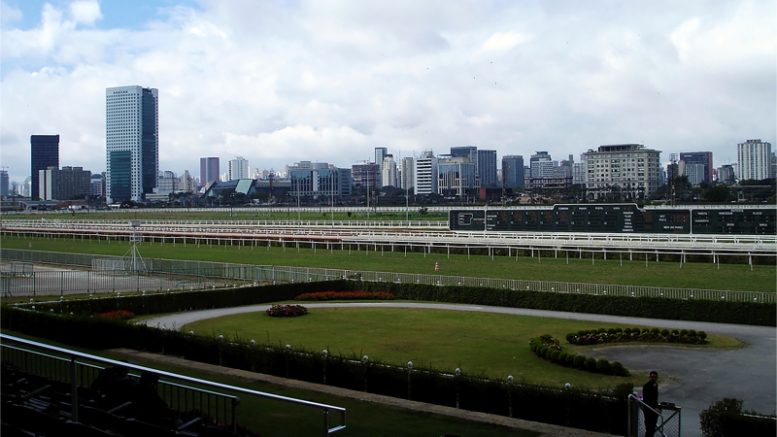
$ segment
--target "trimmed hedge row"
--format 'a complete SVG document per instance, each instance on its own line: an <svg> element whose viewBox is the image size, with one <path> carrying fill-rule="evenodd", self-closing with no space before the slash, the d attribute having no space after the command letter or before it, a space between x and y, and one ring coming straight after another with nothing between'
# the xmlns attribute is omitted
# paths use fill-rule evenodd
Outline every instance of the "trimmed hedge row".
<svg viewBox="0 0 777 437"><path fill-rule="evenodd" d="M392 293L377 291L366 291L356 290L354 291L324 291L303 293L295 297L295 300L312 301L343 300L359 300L363 299L376 300L392 300L396 298Z"/></svg>
<svg viewBox="0 0 777 437"><path fill-rule="evenodd" d="M603 328L588 330L582 330L575 333L570 333L566 335L566 339L570 344L581 345L593 345L607 343L613 343L634 341L641 342L656 342L690 344L705 344L709 341L706 340L707 334L703 331L670 329L648 328L611 328L607 329Z"/></svg>
<svg viewBox="0 0 777 437"><path fill-rule="evenodd" d="M580 370L595 373L618 376L629 376L630 372L619 362L611 362L605 359L596 360L595 358L567 352L562 347L558 339L546 334L539 337L532 338L530 341L530 348L533 353L541 358L566 367L571 367Z"/></svg>
<svg viewBox="0 0 777 437"><path fill-rule="evenodd" d="M76 346L97 349L124 347L179 356L192 360L274 375L392 396L454 407L458 399L460 408L507 416L511 411L514 417L614 434L624 435L626 428L626 397L633 387L620 387L615 391L597 393L509 383L466 376L455 376L428 369L409 369L375 362L362 362L356 357L335 356L306 351L291 350L283 347L258 346L238 339L224 340L129 324L125 322L91 317L62 315L55 312L25 310L3 306L0 312L0 322L3 328Z"/></svg>
<svg viewBox="0 0 777 437"><path fill-rule="evenodd" d="M684 300L664 298L607 296L586 295L485 288L454 286L441 287L417 284L408 284L355 282L348 285L357 289L389 291L395 293L398 299L434 301L561 311L679 320L685 320L770 326L777 326L777 315L772 304L745 302L696 300Z"/></svg>

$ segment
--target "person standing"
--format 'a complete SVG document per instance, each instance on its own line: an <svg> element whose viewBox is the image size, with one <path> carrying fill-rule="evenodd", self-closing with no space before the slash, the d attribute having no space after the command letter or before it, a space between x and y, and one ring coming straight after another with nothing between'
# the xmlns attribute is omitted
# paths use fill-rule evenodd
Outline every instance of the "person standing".
<svg viewBox="0 0 777 437"><path fill-rule="evenodd" d="M656 371L651 371L649 374L649 381L643 385L642 396L642 401L647 407L643 405L643 413L645 421L645 437L653 437L655 432L658 415L656 412L658 407L658 385L657 383L658 375Z"/></svg>

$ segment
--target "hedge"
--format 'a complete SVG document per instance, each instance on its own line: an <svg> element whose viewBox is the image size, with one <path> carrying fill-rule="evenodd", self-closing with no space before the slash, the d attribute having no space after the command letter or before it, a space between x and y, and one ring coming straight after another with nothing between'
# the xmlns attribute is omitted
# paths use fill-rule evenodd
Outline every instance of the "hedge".
<svg viewBox="0 0 777 437"><path fill-rule="evenodd" d="M570 353L564 350L557 339L547 334L539 337L532 338L529 343L531 351L536 355L541 358L566 367L572 367L579 370L617 376L630 376L629 371L619 362L611 362L605 359L596 359L578 354Z"/></svg>
<svg viewBox="0 0 777 437"><path fill-rule="evenodd" d="M703 437L736 437L740 436L759 437L772 437L777 435L777 418L773 416L766 416L753 413L746 413L742 411L742 400L726 398L711 405L700 413L700 419Z"/></svg>
<svg viewBox="0 0 777 437"><path fill-rule="evenodd" d="M349 282L348 286L355 289L388 291L394 293L398 299L435 301L444 302L524 308L582 313L603 314L675 320L684 320L771 326L777 326L777 315L772 304L749 302L715 301L707 300L687 300L664 298L642 297L604 296L486 288L478 287L450 286L364 282Z"/></svg>

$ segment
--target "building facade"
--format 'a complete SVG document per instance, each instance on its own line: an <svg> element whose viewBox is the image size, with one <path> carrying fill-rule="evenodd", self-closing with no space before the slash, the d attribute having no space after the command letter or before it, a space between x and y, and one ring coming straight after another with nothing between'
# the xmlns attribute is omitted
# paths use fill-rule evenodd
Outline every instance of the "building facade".
<svg viewBox="0 0 777 437"><path fill-rule="evenodd" d="M474 196L477 191L476 183L477 175L477 170L475 164L467 157L458 156L456 157L440 157L437 162L437 193L443 196L450 197L454 196L459 197L464 197L470 194Z"/></svg>
<svg viewBox="0 0 777 437"><path fill-rule="evenodd" d="M497 154L496 150L477 150L477 170L480 183L480 187L495 188L498 186L497 173Z"/></svg>
<svg viewBox="0 0 777 437"><path fill-rule="evenodd" d="M702 177L699 184L704 183L708 184L713 182L713 172L714 174L713 157L712 152L704 151L706 152L690 152L680 153L680 161L685 163L687 169L687 165L703 165Z"/></svg>
<svg viewBox="0 0 777 437"><path fill-rule="evenodd" d="M588 197L592 199L607 199L617 195L618 200L627 201L645 199L659 187L659 165L660 151L647 149L641 144L602 145L596 151L590 150L584 154L584 161L586 165L586 188Z"/></svg>
<svg viewBox="0 0 777 437"><path fill-rule="evenodd" d="M437 192L437 181L438 177L437 160L432 151L425 151L415 160L414 173L414 179L415 183L414 190L414 194L419 195L433 194Z"/></svg>
<svg viewBox="0 0 777 437"><path fill-rule="evenodd" d="M201 157L200 160L200 184L204 186L211 182L219 181L220 177L220 162L218 157Z"/></svg>
<svg viewBox="0 0 777 437"><path fill-rule="evenodd" d="M384 156L381 167L381 181L382 187L398 187L399 184L398 179L398 175L396 162L395 162L392 154L388 154Z"/></svg>
<svg viewBox="0 0 777 437"><path fill-rule="evenodd" d="M752 139L738 144L737 150L739 169L738 180L761 180L773 177L771 173L771 160L772 156L770 143L762 141L759 139Z"/></svg>
<svg viewBox="0 0 777 437"><path fill-rule="evenodd" d="M400 188L407 190L414 187L414 157L406 157L401 159L400 184Z"/></svg>
<svg viewBox="0 0 777 437"><path fill-rule="evenodd" d="M248 162L244 157L238 156L233 159L228 161L227 179L232 180L249 179L249 167Z"/></svg>
<svg viewBox="0 0 777 437"><path fill-rule="evenodd" d="M293 198L310 198L322 200L340 198L350 196L352 182L350 169L343 169L327 163L316 163L308 161L303 161L287 168L290 184L289 196Z"/></svg>
<svg viewBox="0 0 777 437"><path fill-rule="evenodd" d="M8 172L7 170L0 170L0 196L5 197L10 195L10 183Z"/></svg>
<svg viewBox="0 0 777 437"><path fill-rule="evenodd" d="M60 135L31 135L30 141L31 145L31 192L30 196L34 201L41 198L39 193L40 183L39 181L40 171L49 169L50 167L59 168L59 145Z"/></svg>
<svg viewBox="0 0 777 437"><path fill-rule="evenodd" d="M376 190L379 179L380 168L377 163L353 164L351 169L354 186L370 191Z"/></svg>
<svg viewBox="0 0 777 437"><path fill-rule="evenodd" d="M106 89L106 199L108 203L127 201L142 201L147 193L152 193L157 184L159 168L158 90L154 88L144 88L140 86L124 86Z"/></svg>
<svg viewBox="0 0 777 437"><path fill-rule="evenodd" d="M507 189L519 190L524 188L524 160L522 155L508 155L502 157L502 173L503 187Z"/></svg>
<svg viewBox="0 0 777 437"><path fill-rule="evenodd" d="M70 167L66 166L61 169L54 167L39 171L39 193L41 200L67 200L82 199L90 195L91 189L91 171L84 171L82 167Z"/></svg>

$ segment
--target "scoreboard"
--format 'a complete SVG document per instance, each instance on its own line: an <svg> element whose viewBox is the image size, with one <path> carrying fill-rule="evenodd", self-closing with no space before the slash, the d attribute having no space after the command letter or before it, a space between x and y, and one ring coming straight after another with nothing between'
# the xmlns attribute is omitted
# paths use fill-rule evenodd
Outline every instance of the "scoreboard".
<svg viewBox="0 0 777 437"><path fill-rule="evenodd" d="M451 210L449 214L449 228L455 231L548 232L618 233L704 234L773 235L777 230L775 223L777 216L777 208L761 208L755 209L730 207L641 209L635 204L561 204L546 208L522 208L486 210Z"/></svg>

